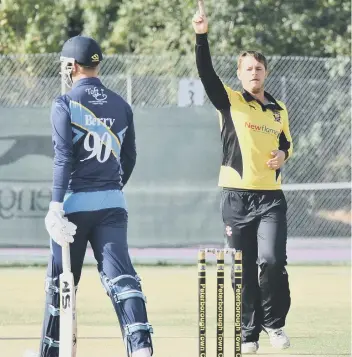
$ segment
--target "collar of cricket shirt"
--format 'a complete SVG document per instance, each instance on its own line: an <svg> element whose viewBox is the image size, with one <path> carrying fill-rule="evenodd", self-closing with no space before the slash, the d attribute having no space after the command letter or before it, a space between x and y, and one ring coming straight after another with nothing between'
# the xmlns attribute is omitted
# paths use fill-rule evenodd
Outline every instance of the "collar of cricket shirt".
<svg viewBox="0 0 352 357"><path fill-rule="evenodd" d="M271 102L265 105L251 95L248 91L244 90L243 89L242 95L244 99L248 102L255 101L259 104L261 105L263 111L266 111L267 109L276 110L283 110L283 109L277 102L274 97L267 92L265 90L264 93L265 97Z"/></svg>
<svg viewBox="0 0 352 357"><path fill-rule="evenodd" d="M96 77L90 77L86 78L83 78L77 81L73 84L72 88L74 88L78 86L85 85L100 85L102 84L100 79Z"/></svg>

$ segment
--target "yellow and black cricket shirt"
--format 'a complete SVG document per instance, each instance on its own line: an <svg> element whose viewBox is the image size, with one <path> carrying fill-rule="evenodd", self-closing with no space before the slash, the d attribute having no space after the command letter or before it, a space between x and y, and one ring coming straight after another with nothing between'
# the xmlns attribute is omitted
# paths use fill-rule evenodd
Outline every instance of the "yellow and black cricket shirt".
<svg viewBox="0 0 352 357"><path fill-rule="evenodd" d="M286 160L292 155L293 146L289 128L289 122L287 109L283 103L274 99L269 93L265 92L265 96L270 102L265 105L246 92L235 91L223 84L217 75L213 67L206 33L197 36L195 49L198 72L208 97L218 111L220 122L221 136L223 147L223 156L219 179L219 187L255 190L276 190L281 189L281 170L272 170L266 164L268 160L272 158L271 151L280 149L284 151Z"/></svg>

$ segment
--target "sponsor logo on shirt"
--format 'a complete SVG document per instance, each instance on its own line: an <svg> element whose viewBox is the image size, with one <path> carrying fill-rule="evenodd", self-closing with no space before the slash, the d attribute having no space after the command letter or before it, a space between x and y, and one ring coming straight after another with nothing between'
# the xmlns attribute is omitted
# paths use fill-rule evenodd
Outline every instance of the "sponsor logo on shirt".
<svg viewBox="0 0 352 357"><path fill-rule="evenodd" d="M275 136L279 136L281 132L266 126L267 125L261 125L253 124L249 122L245 122L245 127L251 130L258 132L275 135Z"/></svg>

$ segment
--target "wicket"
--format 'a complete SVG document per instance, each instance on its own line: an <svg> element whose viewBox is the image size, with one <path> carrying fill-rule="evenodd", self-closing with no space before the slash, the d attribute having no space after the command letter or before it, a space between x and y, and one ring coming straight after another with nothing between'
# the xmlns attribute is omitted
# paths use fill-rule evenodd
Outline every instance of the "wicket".
<svg viewBox="0 0 352 357"><path fill-rule="evenodd" d="M199 332L199 357L206 357L206 289L206 253L216 254L216 297L217 301L216 341L216 357L224 357L224 314L225 310L224 299L224 280L225 254L231 254L234 266L234 284L235 288L234 297L235 302L234 309L234 347L235 357L242 357L241 344L241 332L242 310L242 300L241 296L242 286L242 251L231 249L211 249L207 248L198 250L198 300Z"/></svg>

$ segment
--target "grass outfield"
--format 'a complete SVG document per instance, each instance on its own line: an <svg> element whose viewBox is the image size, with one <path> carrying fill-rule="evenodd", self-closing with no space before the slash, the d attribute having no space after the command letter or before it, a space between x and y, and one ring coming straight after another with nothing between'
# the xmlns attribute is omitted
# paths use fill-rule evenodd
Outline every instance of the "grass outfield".
<svg viewBox="0 0 352 357"><path fill-rule="evenodd" d="M286 331L291 338L291 348L283 352L272 349L265 334L261 335L259 356L351 356L351 266L289 266L292 304L287 323ZM147 296L149 317L154 329L154 357L198 357L197 322L197 267L157 266L141 266L136 268L142 279L144 292ZM38 350L44 299L44 286L45 268L0 268L1 289L0 294L0 357L22 357L27 349ZM78 320L78 344L77 357L121 357L125 354L120 332L112 305L100 283L96 268L88 266L84 268L77 298ZM208 315L208 357L215 357L215 325L216 306L215 295L215 267L209 267L207 306ZM229 269L227 269L227 285L225 295L225 357L233 357L233 349L232 345L233 297L229 279Z"/></svg>

